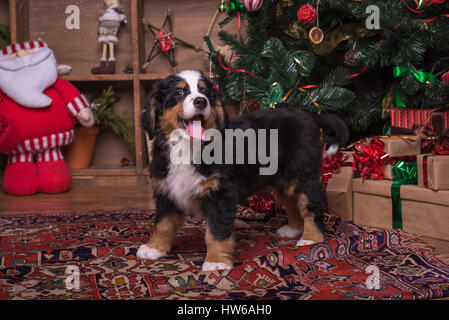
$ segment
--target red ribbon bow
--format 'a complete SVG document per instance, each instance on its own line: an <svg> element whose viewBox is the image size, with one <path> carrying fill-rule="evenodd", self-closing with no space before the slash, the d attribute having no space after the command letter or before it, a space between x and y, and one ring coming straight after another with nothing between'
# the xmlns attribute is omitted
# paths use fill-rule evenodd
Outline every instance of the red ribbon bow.
<svg viewBox="0 0 449 320"><path fill-rule="evenodd" d="M163 29L160 29L158 35L154 35L159 44L160 50L166 54L167 54L169 50L175 47L175 38L174 34Z"/></svg>
<svg viewBox="0 0 449 320"><path fill-rule="evenodd" d="M432 152L433 154L438 155L449 155L449 140L444 140L440 143L436 143L435 148Z"/></svg>
<svg viewBox="0 0 449 320"><path fill-rule="evenodd" d="M251 197L248 200L248 207L252 209L254 211L258 213L269 213L276 209L275 208L276 202L274 196L272 192L264 191L262 191L255 194Z"/></svg>
<svg viewBox="0 0 449 320"><path fill-rule="evenodd" d="M354 146L357 152L354 155L354 160L353 167L354 171L359 172L363 180L369 179L384 180L383 171L385 165L391 163L391 159L390 159L388 154L384 152L384 143L378 139L374 139L367 143L360 142L355 144Z"/></svg>
<svg viewBox="0 0 449 320"><path fill-rule="evenodd" d="M326 151L326 144L323 148L322 155L322 182L325 186L326 185L334 172L338 172L341 167L346 166L351 166L351 162L346 162L348 155L345 155L341 152L337 152L334 156L330 157L328 155Z"/></svg>

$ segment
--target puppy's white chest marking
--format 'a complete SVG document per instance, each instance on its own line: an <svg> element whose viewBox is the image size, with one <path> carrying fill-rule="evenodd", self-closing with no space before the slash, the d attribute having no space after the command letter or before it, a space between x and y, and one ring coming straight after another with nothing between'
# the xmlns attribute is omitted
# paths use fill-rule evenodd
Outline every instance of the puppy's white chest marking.
<svg viewBox="0 0 449 320"><path fill-rule="evenodd" d="M197 172L193 166L189 164L176 164L170 163L169 172L167 176L159 185L159 189L169 196L178 206L188 214L197 214L199 209L196 198L203 192L201 184L206 178Z"/></svg>

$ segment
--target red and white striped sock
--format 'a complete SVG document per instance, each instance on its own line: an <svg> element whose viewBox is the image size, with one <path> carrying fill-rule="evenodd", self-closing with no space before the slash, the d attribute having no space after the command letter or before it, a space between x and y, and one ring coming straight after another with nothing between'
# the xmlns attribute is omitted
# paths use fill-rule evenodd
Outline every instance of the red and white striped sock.
<svg viewBox="0 0 449 320"><path fill-rule="evenodd" d="M10 154L8 158L8 164L21 163L30 163L34 162L34 153L30 152L21 152L23 153L18 153Z"/></svg>
<svg viewBox="0 0 449 320"><path fill-rule="evenodd" d="M37 162L44 162L55 161L64 160L64 159L63 155L59 147L56 148L46 149L39 152L36 157Z"/></svg>

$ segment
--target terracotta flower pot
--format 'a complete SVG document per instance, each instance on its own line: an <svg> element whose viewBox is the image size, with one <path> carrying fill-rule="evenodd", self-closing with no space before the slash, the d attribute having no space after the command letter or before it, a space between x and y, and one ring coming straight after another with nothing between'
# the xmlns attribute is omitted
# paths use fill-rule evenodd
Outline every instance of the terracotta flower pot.
<svg viewBox="0 0 449 320"><path fill-rule="evenodd" d="M84 169L90 167L91 162L96 140L99 133L99 128L97 127L88 128L82 127L75 127L75 139L73 143L67 147L67 151L65 157L67 164L70 169Z"/></svg>

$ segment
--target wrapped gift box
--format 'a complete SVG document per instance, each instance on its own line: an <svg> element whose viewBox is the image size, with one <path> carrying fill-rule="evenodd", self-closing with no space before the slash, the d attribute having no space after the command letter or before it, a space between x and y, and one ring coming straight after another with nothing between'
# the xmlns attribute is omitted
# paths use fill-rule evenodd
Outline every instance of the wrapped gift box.
<svg viewBox="0 0 449 320"><path fill-rule="evenodd" d="M400 199L402 210L402 229L411 233L427 237L449 241L449 191L439 191L437 192L414 185L402 185L400 188ZM354 215L354 222L363 225L377 228L390 229L393 227L392 181L386 180L367 180L363 182L359 179L353 179Z"/></svg>
<svg viewBox="0 0 449 320"><path fill-rule="evenodd" d="M353 220L353 204L352 189L353 171L352 167L342 167L339 172L334 174L329 180L328 185L327 183L326 193L328 205L328 210L330 214L348 219Z"/></svg>
<svg viewBox="0 0 449 320"><path fill-rule="evenodd" d="M383 173L384 174L384 178L388 180L393 180L393 175L392 170L394 166L393 164L388 164L386 165L385 165Z"/></svg>
<svg viewBox="0 0 449 320"><path fill-rule="evenodd" d="M418 172L418 186L429 189L434 190L449 190L449 155L442 155L425 154L417 156Z"/></svg>
<svg viewBox="0 0 449 320"><path fill-rule="evenodd" d="M400 108L391 108L391 119L392 133L395 133L395 127L400 128L412 129L414 125L424 125L428 124L434 130L433 125L430 118L433 110L429 109L422 109ZM441 112L444 123L444 127L449 127L449 111Z"/></svg>
<svg viewBox="0 0 449 320"><path fill-rule="evenodd" d="M421 153L421 141L420 137L416 136L393 136L386 138L378 138L385 144L384 151L391 157L395 157L410 156L417 155Z"/></svg>
<svg viewBox="0 0 449 320"><path fill-rule="evenodd" d="M356 154L357 159L355 168L362 177L366 179L393 179L392 171L394 158L415 156L421 153L421 138L417 136L412 136L409 135L405 136L375 137L355 144Z"/></svg>
<svg viewBox="0 0 449 320"><path fill-rule="evenodd" d="M352 181L354 173L352 166L344 166L339 168L338 172L334 172L328 182L326 188L326 193L329 213L341 217L348 219L353 220L353 208L352 185ZM345 162L349 163L353 163L354 160L351 152L343 152Z"/></svg>
<svg viewBox="0 0 449 320"><path fill-rule="evenodd" d="M379 138L385 144L384 151L392 157L416 156L421 153L421 141L420 137L416 136L394 136L387 138ZM383 173L385 179L393 180L392 170L394 166L393 164L385 164Z"/></svg>

